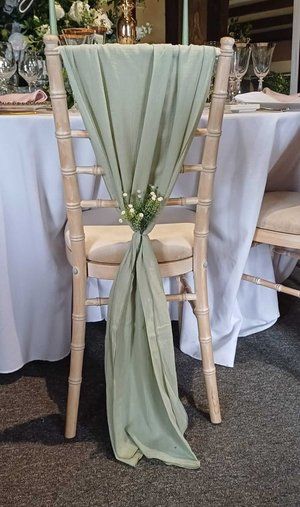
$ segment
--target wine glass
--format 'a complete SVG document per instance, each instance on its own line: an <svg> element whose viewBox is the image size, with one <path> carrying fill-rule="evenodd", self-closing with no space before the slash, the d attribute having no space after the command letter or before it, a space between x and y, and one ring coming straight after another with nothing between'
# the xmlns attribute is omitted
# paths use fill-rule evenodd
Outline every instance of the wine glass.
<svg viewBox="0 0 300 507"><path fill-rule="evenodd" d="M252 50L253 69L256 76L259 80L258 91L262 91L263 87L263 79L267 76L270 71L270 67L274 50L277 43L271 42L264 42L262 43L255 43L251 44Z"/></svg>
<svg viewBox="0 0 300 507"><path fill-rule="evenodd" d="M37 86L43 89L44 88L47 86L48 82L48 78L46 64L45 60L40 56L38 58L39 73L38 78L36 85Z"/></svg>
<svg viewBox="0 0 300 507"><path fill-rule="evenodd" d="M236 42L235 45L232 60L232 71L234 76L236 80L236 94L241 94L241 82L247 71L248 70L251 52L251 48L247 42Z"/></svg>
<svg viewBox="0 0 300 507"><path fill-rule="evenodd" d="M230 71L229 76L228 94L228 98L229 104L231 104L235 102L235 99L234 99L236 92L236 78L234 68L235 59L234 56L234 52L231 59Z"/></svg>
<svg viewBox="0 0 300 507"><path fill-rule="evenodd" d="M9 79L13 76L17 68L13 50L12 45L8 42L0 42L0 93L7 93L8 89L8 83Z"/></svg>
<svg viewBox="0 0 300 507"><path fill-rule="evenodd" d="M18 69L19 73L25 80L28 83L29 91L30 92L34 91L35 85L39 78L41 73L41 65L40 60L36 52L30 49L23 52L19 61Z"/></svg>

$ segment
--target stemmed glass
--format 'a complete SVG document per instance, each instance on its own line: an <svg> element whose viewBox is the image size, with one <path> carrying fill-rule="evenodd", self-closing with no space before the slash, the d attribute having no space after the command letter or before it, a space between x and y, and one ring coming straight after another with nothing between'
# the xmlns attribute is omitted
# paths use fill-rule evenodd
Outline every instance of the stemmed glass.
<svg viewBox="0 0 300 507"><path fill-rule="evenodd" d="M247 42L236 42L234 49L232 66L233 74L236 80L236 94L241 94L241 83L243 78L247 72L249 66L249 62L251 53L251 48Z"/></svg>
<svg viewBox="0 0 300 507"><path fill-rule="evenodd" d="M259 80L258 91L262 91L263 87L263 79L267 76L270 71L271 62L276 43L272 42L266 42L262 43L255 43L251 44L252 50L253 69L256 76Z"/></svg>
<svg viewBox="0 0 300 507"><path fill-rule="evenodd" d="M9 79L13 76L17 68L13 50L12 45L9 43L0 42L0 93L7 93L8 89L8 83Z"/></svg>
<svg viewBox="0 0 300 507"><path fill-rule="evenodd" d="M39 73L37 84L35 85L43 89L44 88L45 88L48 82L48 78L47 74L46 63L41 56L38 57Z"/></svg>
<svg viewBox="0 0 300 507"><path fill-rule="evenodd" d="M23 52L19 61L18 70L20 75L25 79L28 84L29 88L29 92L34 91L35 85L38 80L40 76L42 71L40 58L38 57L37 53L29 49Z"/></svg>
<svg viewBox="0 0 300 507"><path fill-rule="evenodd" d="M234 56L234 52L231 59L231 63L229 77L228 96L229 104L230 104L234 103L234 99L236 90L236 80L234 66L235 59Z"/></svg>

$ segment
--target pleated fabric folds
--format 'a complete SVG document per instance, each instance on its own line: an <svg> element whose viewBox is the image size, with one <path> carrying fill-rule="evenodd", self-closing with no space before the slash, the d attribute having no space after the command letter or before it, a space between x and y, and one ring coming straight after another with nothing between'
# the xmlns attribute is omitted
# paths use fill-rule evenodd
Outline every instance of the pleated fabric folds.
<svg viewBox="0 0 300 507"><path fill-rule="evenodd" d="M106 185L112 198L118 201L120 209L123 209L123 193L127 192L129 201L138 191L145 192L149 185L154 185L165 200L169 197L191 142L207 97L216 55L215 48L203 46L141 45L127 46L109 44L101 45L64 46L60 50L74 95L92 142L98 164L104 168ZM199 467L199 462L184 437L187 426L187 416L178 394L171 323L157 262L147 233L155 226L154 220L145 232L134 232L131 244L121 264L110 295L109 311L105 344L105 368L107 391L107 414L111 441L116 458L134 467L143 456L159 459L168 464L191 469Z"/></svg>

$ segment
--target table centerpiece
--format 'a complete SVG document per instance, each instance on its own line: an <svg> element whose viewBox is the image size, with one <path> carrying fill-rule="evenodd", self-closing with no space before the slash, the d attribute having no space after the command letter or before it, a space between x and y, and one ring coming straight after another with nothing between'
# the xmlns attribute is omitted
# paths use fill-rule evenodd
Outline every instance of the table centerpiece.
<svg viewBox="0 0 300 507"><path fill-rule="evenodd" d="M0 7L0 40L10 42L15 50L20 51L29 45L34 46L37 51L43 53L43 36L50 31L49 8L49 0L5 0L4 5ZM62 34L63 30L75 28L93 28L99 33L106 32L106 42L116 42L116 31L117 21L119 17L122 0L59 0L59 2L55 2L55 14L58 32ZM137 28L138 37L139 41L153 30L150 24L146 22L146 25ZM137 0L137 6L144 4L146 0Z"/></svg>

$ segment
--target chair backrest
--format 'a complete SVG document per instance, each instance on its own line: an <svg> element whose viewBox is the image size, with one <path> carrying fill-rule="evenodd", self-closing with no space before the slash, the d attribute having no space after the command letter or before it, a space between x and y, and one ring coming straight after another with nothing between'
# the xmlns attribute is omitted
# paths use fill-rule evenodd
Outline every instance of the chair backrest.
<svg viewBox="0 0 300 507"><path fill-rule="evenodd" d="M45 52L50 86L50 95L52 104L63 180L73 259L73 266L82 266L85 261L85 254L84 233L82 215L82 208L108 208L117 207L117 201L98 199L86 201L81 200L77 177L78 174L88 174L98 176L103 174L103 170L100 166L86 167L78 167L75 160L72 142L72 138L89 138L87 130L71 130L61 60L58 49L58 37L47 34L44 38L46 48ZM167 205L197 205L195 232L195 251L202 248L202 253L206 258L207 238L209 223L209 212L212 202L212 196L215 171L225 103L227 94L230 65L234 40L225 36L221 41L221 47L217 67L208 123L207 128L197 129L194 136L204 136L205 140L202 160L202 164L192 165L184 165L182 169L184 173L196 171L200 173L198 195L194 197L168 199Z"/></svg>

